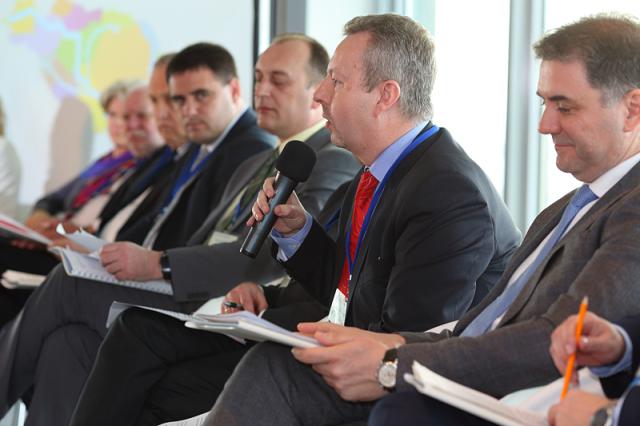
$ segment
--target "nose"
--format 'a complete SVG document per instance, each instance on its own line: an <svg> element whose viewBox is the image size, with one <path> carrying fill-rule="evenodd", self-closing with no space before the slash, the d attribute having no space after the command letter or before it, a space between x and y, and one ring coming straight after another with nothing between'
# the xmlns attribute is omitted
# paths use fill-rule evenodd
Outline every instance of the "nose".
<svg viewBox="0 0 640 426"><path fill-rule="evenodd" d="M136 130L139 126L140 121L136 116L136 114L131 114L130 116L126 117L125 122L126 120L126 130L130 131L132 130Z"/></svg>
<svg viewBox="0 0 640 426"><path fill-rule="evenodd" d="M254 94L256 98L266 96L268 95L270 86L267 82L263 81L256 81L254 89Z"/></svg>
<svg viewBox="0 0 640 426"><path fill-rule="evenodd" d="M545 106L542 113L539 123L538 131L542 134L555 134L559 133L560 126L558 120L557 112L552 108Z"/></svg>
<svg viewBox="0 0 640 426"><path fill-rule="evenodd" d="M313 100L318 103L322 105L327 105L329 101L330 97L330 83L328 75L320 83L316 89L313 95Z"/></svg>
<svg viewBox="0 0 640 426"><path fill-rule="evenodd" d="M187 117L191 116L196 115L198 106L197 102L190 96L188 96L185 100L184 104L182 106L181 111L182 115Z"/></svg>

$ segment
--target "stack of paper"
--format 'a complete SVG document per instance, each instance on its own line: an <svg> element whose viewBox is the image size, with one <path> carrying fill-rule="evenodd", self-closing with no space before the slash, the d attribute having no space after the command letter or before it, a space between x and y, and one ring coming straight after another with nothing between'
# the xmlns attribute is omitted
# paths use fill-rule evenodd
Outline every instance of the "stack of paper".
<svg viewBox="0 0 640 426"><path fill-rule="evenodd" d="M546 415L522 408L509 406L491 396L448 379L414 361L412 368L413 374L405 374L404 379L416 388L419 392L455 407L497 424L505 426L543 426L547 424Z"/></svg>
<svg viewBox="0 0 640 426"><path fill-rule="evenodd" d="M113 284L169 295L173 295L173 290L169 282L156 280L150 281L133 281L119 280L105 269L98 258L94 255L90 255L79 253L69 249L59 248L53 250L60 255L65 270L68 275Z"/></svg>
<svg viewBox="0 0 640 426"><path fill-rule="evenodd" d="M214 315L200 314L195 314L197 321L188 321L184 325L191 328L221 333L238 338L256 341L271 341L295 347L309 348L320 346L316 339L298 333L289 331L285 329L259 317L252 313L245 311L234 312L236 313Z"/></svg>
<svg viewBox="0 0 640 426"><path fill-rule="evenodd" d="M290 346L307 348L320 346L316 339L298 333L289 331L257 316L247 311L241 311L229 314L213 314L205 313L211 309L211 305L206 303L192 315L145 306L134 305L118 302L114 302L111 306L107 321L107 328L123 310L132 307L142 308L163 314L185 322L186 327L224 334L243 343L245 339L256 341L272 341Z"/></svg>

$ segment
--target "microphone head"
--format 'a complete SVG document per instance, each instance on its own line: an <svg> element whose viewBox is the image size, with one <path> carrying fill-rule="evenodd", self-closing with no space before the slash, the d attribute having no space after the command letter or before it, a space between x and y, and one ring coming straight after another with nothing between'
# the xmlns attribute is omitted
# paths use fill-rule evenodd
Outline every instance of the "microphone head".
<svg viewBox="0 0 640 426"><path fill-rule="evenodd" d="M308 179L312 171L316 161L316 156L314 150L306 144L302 142L293 140L287 143L276 162L276 169L283 175L295 182L303 182Z"/></svg>

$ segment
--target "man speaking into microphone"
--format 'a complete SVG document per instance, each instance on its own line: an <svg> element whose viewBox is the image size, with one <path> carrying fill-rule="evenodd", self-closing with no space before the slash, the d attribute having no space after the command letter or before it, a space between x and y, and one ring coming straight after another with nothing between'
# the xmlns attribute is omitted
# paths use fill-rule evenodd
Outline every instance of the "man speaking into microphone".
<svg viewBox="0 0 640 426"><path fill-rule="evenodd" d="M500 197L483 172L454 141L449 132L432 123L431 91L435 75L434 45L426 29L408 17L388 14L356 17L345 25L345 35L329 64L327 75L316 91L314 99L322 106L333 144L345 148L365 165L347 192L339 221L339 239L334 243L294 195L273 209L277 219L271 235L278 246L277 256L292 277L322 303L330 305L329 321L378 332L422 331L458 318L487 294L501 274L520 237ZM262 418L269 407L271 424L342 424L351 419L327 417L326 406L341 397L310 366L294 360L290 348L270 343L259 343L243 358L220 396L206 424L250 425ZM272 180L267 180L254 206L251 222L260 221L269 210L269 199L274 196Z"/></svg>

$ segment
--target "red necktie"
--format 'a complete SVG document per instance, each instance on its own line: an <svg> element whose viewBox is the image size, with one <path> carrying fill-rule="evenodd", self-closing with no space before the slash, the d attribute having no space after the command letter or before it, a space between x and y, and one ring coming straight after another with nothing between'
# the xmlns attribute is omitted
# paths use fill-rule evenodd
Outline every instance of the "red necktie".
<svg viewBox="0 0 640 426"><path fill-rule="evenodd" d="M355 196L353 212L351 223L351 231L349 237L349 247L351 259L355 262L355 255L357 244L362 226L376 188L378 184L377 179L367 170L361 174ZM349 275L350 277L348 258L345 253L345 260L338 288L348 300Z"/></svg>

